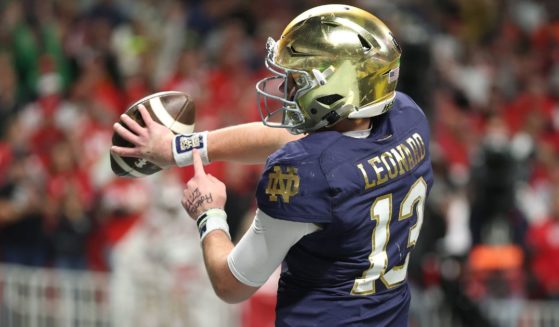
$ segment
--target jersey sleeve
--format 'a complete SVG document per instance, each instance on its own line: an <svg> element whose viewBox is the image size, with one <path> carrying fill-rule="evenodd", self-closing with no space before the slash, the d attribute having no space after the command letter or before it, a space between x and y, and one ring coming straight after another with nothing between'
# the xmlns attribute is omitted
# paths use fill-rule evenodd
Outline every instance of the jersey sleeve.
<svg viewBox="0 0 559 327"><path fill-rule="evenodd" d="M331 191L320 165L320 161L318 156L289 152L290 147L279 151L283 152L269 159L258 185L256 197L259 209L277 219L310 223L329 223L332 219L332 210Z"/></svg>

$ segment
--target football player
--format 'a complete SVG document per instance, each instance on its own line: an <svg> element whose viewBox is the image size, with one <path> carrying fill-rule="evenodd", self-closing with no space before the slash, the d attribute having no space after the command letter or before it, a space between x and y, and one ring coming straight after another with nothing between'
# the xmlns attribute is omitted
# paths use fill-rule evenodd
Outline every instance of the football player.
<svg viewBox="0 0 559 327"><path fill-rule="evenodd" d="M278 41L268 40L266 66L274 75L258 82L256 86L263 125L246 124L213 131L173 137L167 129L153 122L143 107L141 111L147 127L140 127L125 116L122 121L138 134L134 148L112 148L116 154L142 157L164 166L194 164L196 174L187 184L181 203L199 227L206 267L216 293L228 303L246 300L264 283L278 265L282 264L276 311L276 326L301 326L320 325L407 326L410 292L405 278L410 254L418 238L423 219L424 204L433 182L429 151L429 127L424 113L408 95L395 91L398 78L401 50L393 35L383 22L368 12L346 5L325 5L308 10L289 23ZM211 160L267 161L256 193L258 208L253 224L236 246L230 241L225 211L225 186L214 177L206 174L202 165ZM117 124L114 129L118 132L125 128Z"/></svg>

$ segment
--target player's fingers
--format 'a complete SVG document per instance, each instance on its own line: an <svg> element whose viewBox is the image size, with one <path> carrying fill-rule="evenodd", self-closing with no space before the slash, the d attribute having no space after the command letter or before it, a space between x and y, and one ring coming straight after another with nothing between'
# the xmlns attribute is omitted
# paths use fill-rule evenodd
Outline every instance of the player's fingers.
<svg viewBox="0 0 559 327"><path fill-rule="evenodd" d="M195 176L206 176L204 168L203 163L198 150L194 148L193 153L193 164L194 168Z"/></svg>
<svg viewBox="0 0 559 327"><path fill-rule="evenodd" d="M115 123L113 126L114 131L127 141L130 142L135 145L139 144L139 140L137 135L134 134L128 130L119 123Z"/></svg>
<svg viewBox="0 0 559 327"><path fill-rule="evenodd" d="M146 108L143 104L140 104L139 106L139 110L141 115L144 122L147 127L151 126L154 122Z"/></svg>
<svg viewBox="0 0 559 327"><path fill-rule="evenodd" d="M144 131L142 126L141 126L134 120L129 116L126 114L122 114L120 117L120 118L126 125L131 131L138 135L141 135Z"/></svg>
<svg viewBox="0 0 559 327"><path fill-rule="evenodd" d="M139 149L137 148L123 147L115 146L111 146L110 151L115 154L124 157L130 157L141 158L141 153Z"/></svg>

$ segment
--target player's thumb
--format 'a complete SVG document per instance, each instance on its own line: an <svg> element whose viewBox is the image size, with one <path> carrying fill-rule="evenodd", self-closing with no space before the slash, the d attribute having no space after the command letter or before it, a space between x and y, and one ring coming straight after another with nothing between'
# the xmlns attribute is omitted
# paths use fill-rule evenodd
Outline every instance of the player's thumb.
<svg viewBox="0 0 559 327"><path fill-rule="evenodd" d="M197 149L193 149L193 164L195 176L205 176L206 174L205 172L203 163L199 152Z"/></svg>

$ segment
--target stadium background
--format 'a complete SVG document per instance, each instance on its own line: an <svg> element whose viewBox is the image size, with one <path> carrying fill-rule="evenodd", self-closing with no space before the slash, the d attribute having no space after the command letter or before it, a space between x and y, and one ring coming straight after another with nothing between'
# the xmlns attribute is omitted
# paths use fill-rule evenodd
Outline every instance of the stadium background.
<svg viewBox="0 0 559 327"><path fill-rule="evenodd" d="M81 0L2 0L0 4L0 326L266 326L273 324L274 280L245 305L225 306L215 297L203 269L196 230L179 206L181 186L193 172L189 169L169 170L141 180L117 178L110 171L108 153L113 124L129 103L158 90L180 90L193 95L197 106L197 131L258 120L254 83L266 73L263 64L266 37L276 37L295 15L324 1L269 0L265 1ZM552 0L365 0L344 2L370 10L387 22L402 45L403 55L399 89L411 95L426 111L432 127L432 154L436 182L427 204L425 221L409 272L414 292L410 326L559 326L559 241L559 2ZM234 238L240 236L252 217L254 188L261 167L215 162L207 170L228 184L228 211Z"/></svg>

